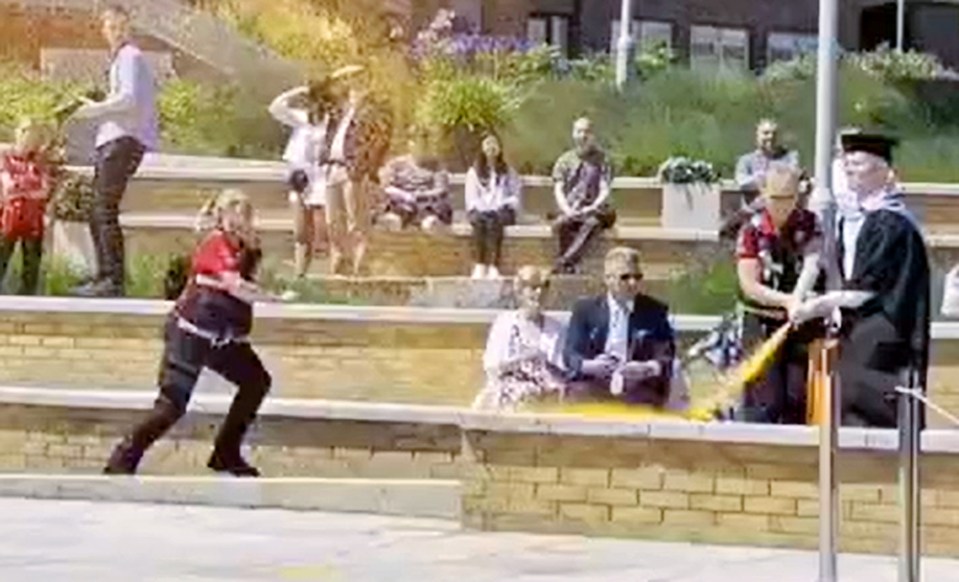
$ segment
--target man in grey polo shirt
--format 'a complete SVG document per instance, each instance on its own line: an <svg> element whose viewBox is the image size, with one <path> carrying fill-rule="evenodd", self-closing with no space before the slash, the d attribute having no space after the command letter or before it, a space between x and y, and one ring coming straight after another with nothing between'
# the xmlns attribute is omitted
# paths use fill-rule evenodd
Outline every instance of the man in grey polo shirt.
<svg viewBox="0 0 959 582"><path fill-rule="evenodd" d="M107 297L124 295L124 247L123 234L119 224L119 207L128 182L139 166L146 151L156 149L158 133L156 110L156 89L153 75L141 50L132 43L130 37L130 14L121 6L115 5L106 8L101 14L102 33L109 45L112 57L109 75L110 92L106 100L99 102L87 101L73 116L79 119L92 119L97 121L95 169L95 196L91 230L97 257L97 272L95 280L75 290L78 295Z"/></svg>

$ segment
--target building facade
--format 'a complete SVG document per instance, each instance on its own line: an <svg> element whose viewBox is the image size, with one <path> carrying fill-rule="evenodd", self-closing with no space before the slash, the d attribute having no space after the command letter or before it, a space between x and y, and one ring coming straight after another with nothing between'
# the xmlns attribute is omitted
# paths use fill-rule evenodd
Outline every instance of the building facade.
<svg viewBox="0 0 959 582"><path fill-rule="evenodd" d="M773 62L814 50L817 44L818 0L633 0L633 34L639 44L665 42L694 67L720 66L758 70ZM556 45L572 55L609 50L614 45L622 0L422 0L415 3L415 18L421 25L440 7L452 8L471 23L489 33L524 36ZM959 1L910 1L906 3L906 47L935 53L948 65L959 67ZM869 50L885 42L895 47L896 21L896 2L892 0L840 0L840 45L846 50Z"/></svg>

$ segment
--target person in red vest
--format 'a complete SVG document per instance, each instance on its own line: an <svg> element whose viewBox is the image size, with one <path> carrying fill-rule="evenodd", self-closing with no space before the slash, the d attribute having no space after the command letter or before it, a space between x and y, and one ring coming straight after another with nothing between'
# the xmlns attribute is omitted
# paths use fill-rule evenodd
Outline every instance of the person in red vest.
<svg viewBox="0 0 959 582"><path fill-rule="evenodd" d="M0 203L3 207L0 216L0 282L5 276L9 261L19 243L21 247L22 264L19 294L32 295L37 292L44 239L44 216L53 181L46 154L47 135L45 126L33 120L25 120L17 127L14 148L2 156L0 163Z"/></svg>
<svg viewBox="0 0 959 582"><path fill-rule="evenodd" d="M164 334L165 344L159 378L159 395L151 412L115 448L104 470L108 474L134 474L146 449L166 432L184 414L201 370L206 366L237 386L238 391L215 440L213 452L207 464L212 470L239 476L259 476L259 471L244 460L240 451L241 443L271 385L271 377L249 342L253 316L253 302L278 302L276 297L261 290L254 281L261 254L252 225L252 207L246 195L237 190L226 190L208 203L200 217L208 219L212 228L199 245L192 258L189 279L167 320Z"/></svg>

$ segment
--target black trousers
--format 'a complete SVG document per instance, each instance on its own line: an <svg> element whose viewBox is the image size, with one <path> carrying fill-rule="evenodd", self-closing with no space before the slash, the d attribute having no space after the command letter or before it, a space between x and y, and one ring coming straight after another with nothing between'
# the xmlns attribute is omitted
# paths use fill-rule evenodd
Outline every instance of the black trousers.
<svg viewBox="0 0 959 582"><path fill-rule="evenodd" d="M97 257L97 280L109 280L116 288L122 290L124 285L124 243L123 234L119 224L119 208L130 178L134 175L142 161L145 151L144 146L134 138L127 136L109 142L98 147L96 151L94 187L95 191L91 231Z"/></svg>
<svg viewBox="0 0 959 582"><path fill-rule="evenodd" d="M616 223L616 213L612 208L604 207L584 216L575 218L561 218L554 226L558 238L559 246L558 257L556 261L556 270L560 272L572 272L582 259L594 238L604 230L611 228Z"/></svg>
<svg viewBox="0 0 959 582"><path fill-rule="evenodd" d="M468 218L472 227L474 248L474 262L478 264L497 266L500 261L505 227L515 223L515 214L512 208L502 208L497 211L479 212L470 210Z"/></svg>
<svg viewBox="0 0 959 582"><path fill-rule="evenodd" d="M883 314L877 313L855 322L842 342L839 367L842 390L843 423L856 426L895 428L898 424L896 387L902 380L902 373L908 361L906 343L901 340L895 327Z"/></svg>
<svg viewBox="0 0 959 582"><path fill-rule="evenodd" d="M164 333L165 345L160 367L159 378L160 393L182 412L186 410L202 368L207 367L238 387L237 399L246 398L256 399L257 407L271 386L271 377L249 343L230 343L217 347L210 341L178 328L176 315L167 319Z"/></svg>
<svg viewBox="0 0 959 582"><path fill-rule="evenodd" d="M38 291L39 276L43 249L43 239L11 239L0 235L0 282L5 278L8 266L18 241L21 245L21 254L22 260L20 284L18 294L23 295L35 295Z"/></svg>

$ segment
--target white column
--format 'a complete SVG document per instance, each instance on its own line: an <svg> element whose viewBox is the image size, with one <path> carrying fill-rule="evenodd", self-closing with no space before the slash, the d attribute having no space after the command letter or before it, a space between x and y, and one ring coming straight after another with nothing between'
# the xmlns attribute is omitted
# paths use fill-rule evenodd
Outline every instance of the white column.
<svg viewBox="0 0 959 582"><path fill-rule="evenodd" d="M632 0L622 0L619 37L617 43L616 68L616 84L619 89L623 89L630 80L633 74L633 61L635 45L631 32L632 24Z"/></svg>

